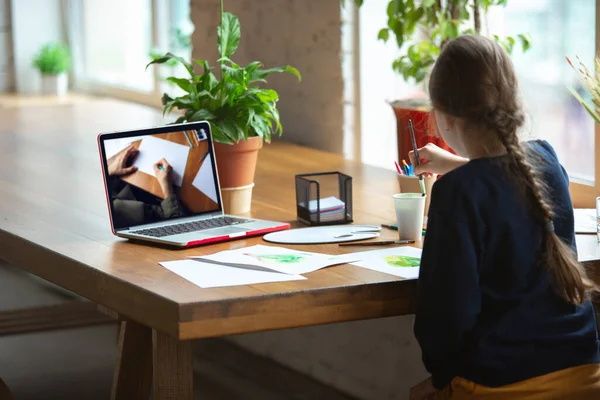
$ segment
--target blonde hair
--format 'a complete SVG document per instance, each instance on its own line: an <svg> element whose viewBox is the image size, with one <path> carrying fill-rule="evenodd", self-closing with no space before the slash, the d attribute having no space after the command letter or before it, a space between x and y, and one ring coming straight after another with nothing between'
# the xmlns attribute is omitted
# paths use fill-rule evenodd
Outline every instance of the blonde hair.
<svg viewBox="0 0 600 400"><path fill-rule="evenodd" d="M524 123L525 117L518 97L518 84L512 63L507 53L496 42L481 36L465 35L448 42L442 51L432 71L429 84L429 91L433 107L451 116L460 118L469 126L483 129L496 134L499 141L506 149L508 160L508 170L518 188L522 188L522 194L536 221L540 224L543 234L541 252L542 260L552 274L554 286L557 292L568 301L575 304L581 304L587 299L586 292L596 287L587 277L573 250L556 235L553 225L553 209L548 202L547 189L530 162L518 139L518 130Z"/></svg>

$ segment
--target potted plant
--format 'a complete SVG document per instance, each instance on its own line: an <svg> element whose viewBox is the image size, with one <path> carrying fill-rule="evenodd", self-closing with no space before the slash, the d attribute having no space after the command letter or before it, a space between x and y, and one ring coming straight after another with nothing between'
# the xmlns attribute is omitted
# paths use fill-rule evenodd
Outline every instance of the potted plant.
<svg viewBox="0 0 600 400"><path fill-rule="evenodd" d="M276 91L261 87L268 75L275 72L286 72L294 75L301 81L301 75L294 67L286 66L264 69L261 62L255 61L241 67L230 59L238 48L241 30L238 18L232 14L223 11L223 1L221 0L220 23L217 29L219 58L219 77L215 76L207 60L192 60L195 64L201 67L201 73L195 73L193 64L171 53L155 59L147 65L160 64L175 60L184 66L190 76L184 78L170 77L166 80L174 83L186 93L181 96L173 98L166 94L162 96L163 113L168 113L175 109L181 113L175 123L205 120L211 123L219 178L225 210L230 213L244 213L250 211L250 202L258 154L264 143L270 143L272 134L281 135L282 129L277 108L278 96Z"/></svg>
<svg viewBox="0 0 600 400"><path fill-rule="evenodd" d="M60 43L50 43L43 46L34 58L33 66L39 70L42 76L42 93L45 94L61 96L67 93L68 84L67 73L71 67L71 56L68 47Z"/></svg>
<svg viewBox="0 0 600 400"><path fill-rule="evenodd" d="M422 83L426 80L431 69L445 43L452 39L465 34L480 34L482 15L486 14L491 6L506 5L508 0L428 0L390 0L387 7L388 25L379 31L378 38L387 43L393 35L396 45L404 52L392 63L392 68L407 81L411 80L418 84ZM397 119L398 159L405 158L411 146L409 135L405 133L408 119L413 119L418 147L432 141L444 148L449 149L441 138L425 138L432 131L429 111L429 100L424 90L418 97L399 100L391 102ZM495 35L494 39L510 53L519 44L524 52L530 48L530 37L524 33L513 37L501 38ZM359 8L364 0L353 0Z"/></svg>

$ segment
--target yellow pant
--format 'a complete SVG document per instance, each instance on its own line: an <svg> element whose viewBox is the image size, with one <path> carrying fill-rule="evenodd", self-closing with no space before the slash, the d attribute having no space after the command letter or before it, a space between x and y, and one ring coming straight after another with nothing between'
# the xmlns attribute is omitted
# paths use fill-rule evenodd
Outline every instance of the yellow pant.
<svg viewBox="0 0 600 400"><path fill-rule="evenodd" d="M554 372L509 385L493 388L480 385L460 377L454 378L450 384L443 390L434 395L430 400L502 400L506 399L525 400L600 400L600 364L587 364Z"/></svg>

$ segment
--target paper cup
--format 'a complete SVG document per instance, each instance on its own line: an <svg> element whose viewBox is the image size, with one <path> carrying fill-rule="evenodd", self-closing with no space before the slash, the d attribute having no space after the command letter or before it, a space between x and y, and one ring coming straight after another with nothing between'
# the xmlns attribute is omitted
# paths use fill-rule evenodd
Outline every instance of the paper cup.
<svg viewBox="0 0 600 400"><path fill-rule="evenodd" d="M254 186L254 182L252 184L245 186L233 188L221 188L221 192L223 209L225 214L236 215L243 215L249 213L251 210L252 194L252 190Z"/></svg>
<svg viewBox="0 0 600 400"><path fill-rule="evenodd" d="M422 235L423 224L425 203L428 196L424 196L419 193L402 193L393 195L395 206L399 237L400 240L413 240L417 242L421 241Z"/></svg>
<svg viewBox="0 0 600 400"><path fill-rule="evenodd" d="M416 193L421 194L421 190L418 177L414 176L401 175L397 174L397 177L399 185L399 193ZM424 215L427 216L430 202L430 198L433 185L435 183L437 176L424 177L425 186L427 195L426 198L424 211Z"/></svg>

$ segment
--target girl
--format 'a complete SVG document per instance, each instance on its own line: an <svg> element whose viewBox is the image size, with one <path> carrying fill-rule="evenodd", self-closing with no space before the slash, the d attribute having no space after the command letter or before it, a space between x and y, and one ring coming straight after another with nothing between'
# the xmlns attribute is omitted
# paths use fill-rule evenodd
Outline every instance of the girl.
<svg viewBox="0 0 600 400"><path fill-rule="evenodd" d="M430 144L419 150L422 165L414 173L436 173L445 175L434 184L418 285L418 301L414 331L422 350L423 362L432 377L411 389L411 399L525 399L529 400L570 399L600 399L600 356L594 311L587 293L592 287L576 258L573 214L568 178L551 146L545 141L518 142L517 132L525 120L518 99L518 85L509 56L494 42L481 36L462 36L445 45L432 71L429 87L435 121L442 137L459 156L455 156Z"/></svg>

